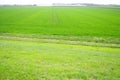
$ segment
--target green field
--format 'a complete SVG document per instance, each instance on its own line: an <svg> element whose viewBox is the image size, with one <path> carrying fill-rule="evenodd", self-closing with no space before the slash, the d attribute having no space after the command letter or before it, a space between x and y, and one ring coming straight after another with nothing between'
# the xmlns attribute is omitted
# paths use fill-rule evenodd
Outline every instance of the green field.
<svg viewBox="0 0 120 80"><path fill-rule="evenodd" d="M4 40L0 40L0 79L3 80L119 80L120 76L120 54L120 50L115 48L109 48L95 47L81 46L61 44L47 43L20 41Z"/></svg>
<svg viewBox="0 0 120 80"><path fill-rule="evenodd" d="M120 10L118 9L105 8L87 7L0 7L0 32L3 33L20 33L27 34L25 33L32 34L42 34L63 35L67 35L72 36L70 35L77 36L90 36L109 37L117 37L117 39L120 35Z"/></svg>
<svg viewBox="0 0 120 80"><path fill-rule="evenodd" d="M119 80L120 78L120 22L120 7L110 7L49 7L27 6L1 6L0 9L0 80Z"/></svg>

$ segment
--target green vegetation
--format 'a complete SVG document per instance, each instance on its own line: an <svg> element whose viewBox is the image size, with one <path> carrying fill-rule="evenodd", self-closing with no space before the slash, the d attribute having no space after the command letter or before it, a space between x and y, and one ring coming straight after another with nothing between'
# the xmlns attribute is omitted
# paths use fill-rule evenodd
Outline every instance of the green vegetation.
<svg viewBox="0 0 120 80"><path fill-rule="evenodd" d="M5 40L0 40L0 79L3 80L119 80L120 76L120 54L120 50L116 48L110 48L94 47L82 46L72 45L60 44L46 43L21 41Z"/></svg>
<svg viewBox="0 0 120 80"><path fill-rule="evenodd" d="M0 7L0 80L119 80L120 78L120 21L120 11L119 7L62 7L48 7L26 6L10 6Z"/></svg>
<svg viewBox="0 0 120 80"><path fill-rule="evenodd" d="M0 7L0 32L3 33L11 33L36 34L62 35L73 36L86 36L103 37L117 37L117 39L120 35L120 10L118 9L105 8L89 7Z"/></svg>

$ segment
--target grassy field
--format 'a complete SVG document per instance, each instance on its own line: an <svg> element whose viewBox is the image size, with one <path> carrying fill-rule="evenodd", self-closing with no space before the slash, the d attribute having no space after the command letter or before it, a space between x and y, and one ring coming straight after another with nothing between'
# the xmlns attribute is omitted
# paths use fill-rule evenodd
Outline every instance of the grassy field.
<svg viewBox="0 0 120 80"><path fill-rule="evenodd" d="M4 7L0 7L0 80L120 80L120 24L120 11L119 7L62 7L48 7L26 6L9 6Z"/></svg>
<svg viewBox="0 0 120 80"><path fill-rule="evenodd" d="M88 36L105 37L117 37L117 39L120 35L120 10L118 9L105 8L89 7L0 7L0 33L11 33L36 34L41 34L58 35L77 36Z"/></svg>
<svg viewBox="0 0 120 80"><path fill-rule="evenodd" d="M119 48L112 48L94 47L83 46L60 44L49 43L45 43L26 41L22 41L4 40L0 40L0 80L119 80L120 78L120 53L119 55L120 51Z"/></svg>

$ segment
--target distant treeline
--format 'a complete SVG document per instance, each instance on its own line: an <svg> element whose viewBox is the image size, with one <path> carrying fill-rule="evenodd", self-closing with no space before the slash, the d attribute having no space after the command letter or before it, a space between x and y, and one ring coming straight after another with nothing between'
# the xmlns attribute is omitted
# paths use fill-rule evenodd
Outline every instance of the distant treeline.
<svg viewBox="0 0 120 80"><path fill-rule="evenodd" d="M87 3L54 3L50 6L120 6L120 5L116 4L101 4ZM42 6L44 5L36 4L24 4L26 5L20 4L0 4L0 6Z"/></svg>
<svg viewBox="0 0 120 80"><path fill-rule="evenodd" d="M114 4L100 4L88 3L54 3L51 5L56 6L120 6L120 5Z"/></svg>
<svg viewBox="0 0 120 80"><path fill-rule="evenodd" d="M1 5L0 6L37 6L37 4L31 4L25 5L13 4L8 5L10 4L3 4Z"/></svg>

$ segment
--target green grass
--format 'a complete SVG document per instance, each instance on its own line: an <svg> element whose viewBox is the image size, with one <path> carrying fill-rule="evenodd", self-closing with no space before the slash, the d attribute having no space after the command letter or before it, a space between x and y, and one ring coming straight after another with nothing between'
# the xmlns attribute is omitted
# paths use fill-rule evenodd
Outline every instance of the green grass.
<svg viewBox="0 0 120 80"><path fill-rule="evenodd" d="M119 38L120 32L120 10L118 9L105 8L93 7L27 7L23 6L25 7L0 7L0 33L9 33L34 34L43 34L54 35L58 35L77 36L86 36L103 37L115 37Z"/></svg>
<svg viewBox="0 0 120 80"><path fill-rule="evenodd" d="M25 6L23 7L17 6L5 7L0 7L0 80L119 80L120 78L120 40L120 11L119 7L81 7L49 7Z"/></svg>
<svg viewBox="0 0 120 80"><path fill-rule="evenodd" d="M20 40L25 41L32 41L37 42L50 43L65 44L79 45L94 46L99 47L97 46L102 47L107 47L116 48L120 48L120 38L111 38L113 37L109 38L94 37L90 37L82 36L81 37L75 36L66 36L58 35L60 36L56 35L44 35L28 34L14 34L6 33L8 34L2 33L4 34L0 34L0 40L17 40L22 41Z"/></svg>
<svg viewBox="0 0 120 80"><path fill-rule="evenodd" d="M85 46L73 45L59 44L49 43L45 43L26 41L22 41L4 40L0 40L0 80L119 80L120 78L120 53L119 55L120 52L119 48L112 48L94 47Z"/></svg>

